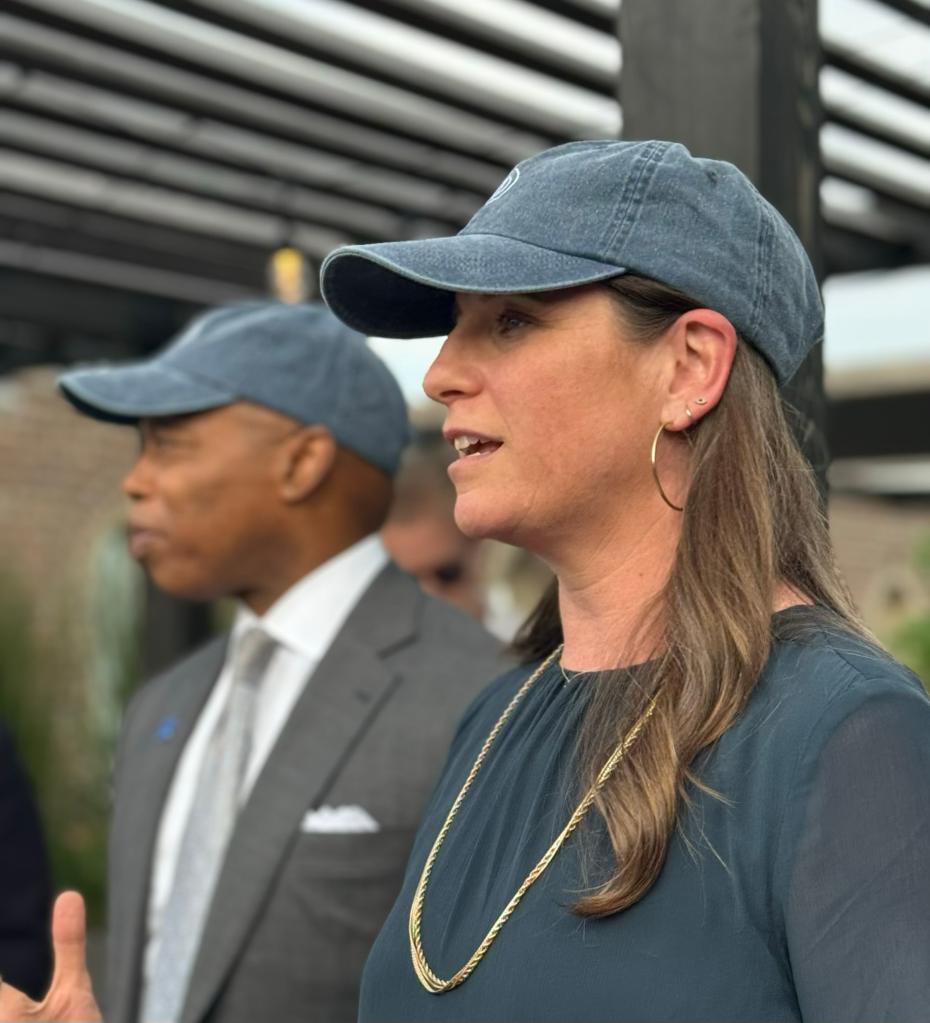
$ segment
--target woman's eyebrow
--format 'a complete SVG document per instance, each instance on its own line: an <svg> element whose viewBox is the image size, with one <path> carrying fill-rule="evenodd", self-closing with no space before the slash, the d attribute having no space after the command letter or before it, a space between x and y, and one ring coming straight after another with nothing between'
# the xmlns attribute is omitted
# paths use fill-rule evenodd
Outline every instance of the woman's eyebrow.
<svg viewBox="0 0 930 1023"><path fill-rule="evenodd" d="M561 301L564 296L563 290L556 289L536 292L495 293L479 294L474 296L486 302L496 299L507 299L527 302L539 305L550 305ZM456 317L462 313L458 294L453 299L453 313Z"/></svg>
<svg viewBox="0 0 930 1023"><path fill-rule="evenodd" d="M551 304L562 300L565 296L564 289L554 289L520 294L518 297L524 300L541 304Z"/></svg>

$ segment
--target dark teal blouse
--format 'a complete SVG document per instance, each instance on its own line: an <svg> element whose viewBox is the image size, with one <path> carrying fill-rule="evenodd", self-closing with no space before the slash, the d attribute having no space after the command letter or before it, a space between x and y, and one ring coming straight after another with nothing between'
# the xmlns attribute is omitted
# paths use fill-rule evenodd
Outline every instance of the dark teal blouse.
<svg viewBox="0 0 930 1023"><path fill-rule="evenodd" d="M531 668L516 669L491 685L466 714L416 841L402 891L370 955L362 981L360 1023L544 1023L794 1023L925 1023L930 1017L930 700L914 675L866 642L824 626L817 611L794 608L773 618L777 642L745 712L696 765L702 777L724 800L695 791L657 882L639 904L602 920L573 916L569 906L610 864L610 850L596 814L571 838L517 909L471 977L455 990L435 996L422 989L411 966L407 930L410 901L432 842L487 734ZM566 684L557 666L546 671L504 728L450 830L432 872L421 927L428 963L443 978L459 970L567 819L578 797L573 777L575 742L586 699L585 677Z"/></svg>

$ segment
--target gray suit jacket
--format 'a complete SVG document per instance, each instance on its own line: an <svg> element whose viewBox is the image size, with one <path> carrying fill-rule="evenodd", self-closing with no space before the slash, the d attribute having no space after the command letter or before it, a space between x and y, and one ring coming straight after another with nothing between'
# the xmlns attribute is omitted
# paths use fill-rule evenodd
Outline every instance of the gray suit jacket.
<svg viewBox="0 0 930 1023"><path fill-rule="evenodd" d="M341 1023L355 1020L359 975L368 951L399 890L415 827L441 768L458 718L468 703L501 668L496 642L478 625L446 605L423 595L416 583L390 564L369 587L325 655L293 710L238 820L208 916L181 1023L255 1023L260 1020ZM107 1023L134 1023L137 1016L153 850L161 813L179 756L223 664L227 639L224 635L142 688L127 712L116 765L114 815L110 841L107 991L104 1003ZM363 806L380 824L379 832L350 834L304 833L299 827L307 810L322 804Z"/></svg>

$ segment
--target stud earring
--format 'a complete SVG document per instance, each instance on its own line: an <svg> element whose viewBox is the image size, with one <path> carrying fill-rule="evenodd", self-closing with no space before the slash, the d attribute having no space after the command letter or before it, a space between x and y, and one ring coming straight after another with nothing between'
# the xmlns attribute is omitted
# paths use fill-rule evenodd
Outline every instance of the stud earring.
<svg viewBox="0 0 930 1023"><path fill-rule="evenodd" d="M703 397L699 397L695 399L696 404L703 406L707 404L707 399Z"/></svg>

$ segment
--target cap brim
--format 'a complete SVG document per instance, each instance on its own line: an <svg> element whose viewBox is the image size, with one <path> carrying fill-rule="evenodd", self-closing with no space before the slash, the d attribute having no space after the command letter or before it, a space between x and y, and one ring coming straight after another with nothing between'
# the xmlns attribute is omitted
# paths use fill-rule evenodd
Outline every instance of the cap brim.
<svg viewBox="0 0 930 1023"><path fill-rule="evenodd" d="M58 380L59 387L71 403L82 412L97 419L126 424L135 423L141 418L181 415L217 408L236 400L236 396L157 360L114 367L99 367L76 370L65 373Z"/></svg>
<svg viewBox="0 0 930 1023"><path fill-rule="evenodd" d="M557 252L500 235L460 234L451 237L342 247L329 255L321 268L321 293L332 310L346 324L368 335L403 338L447 335L453 326L453 292L493 294L527 293L564 289L602 280L625 273L626 269L582 257Z"/></svg>

